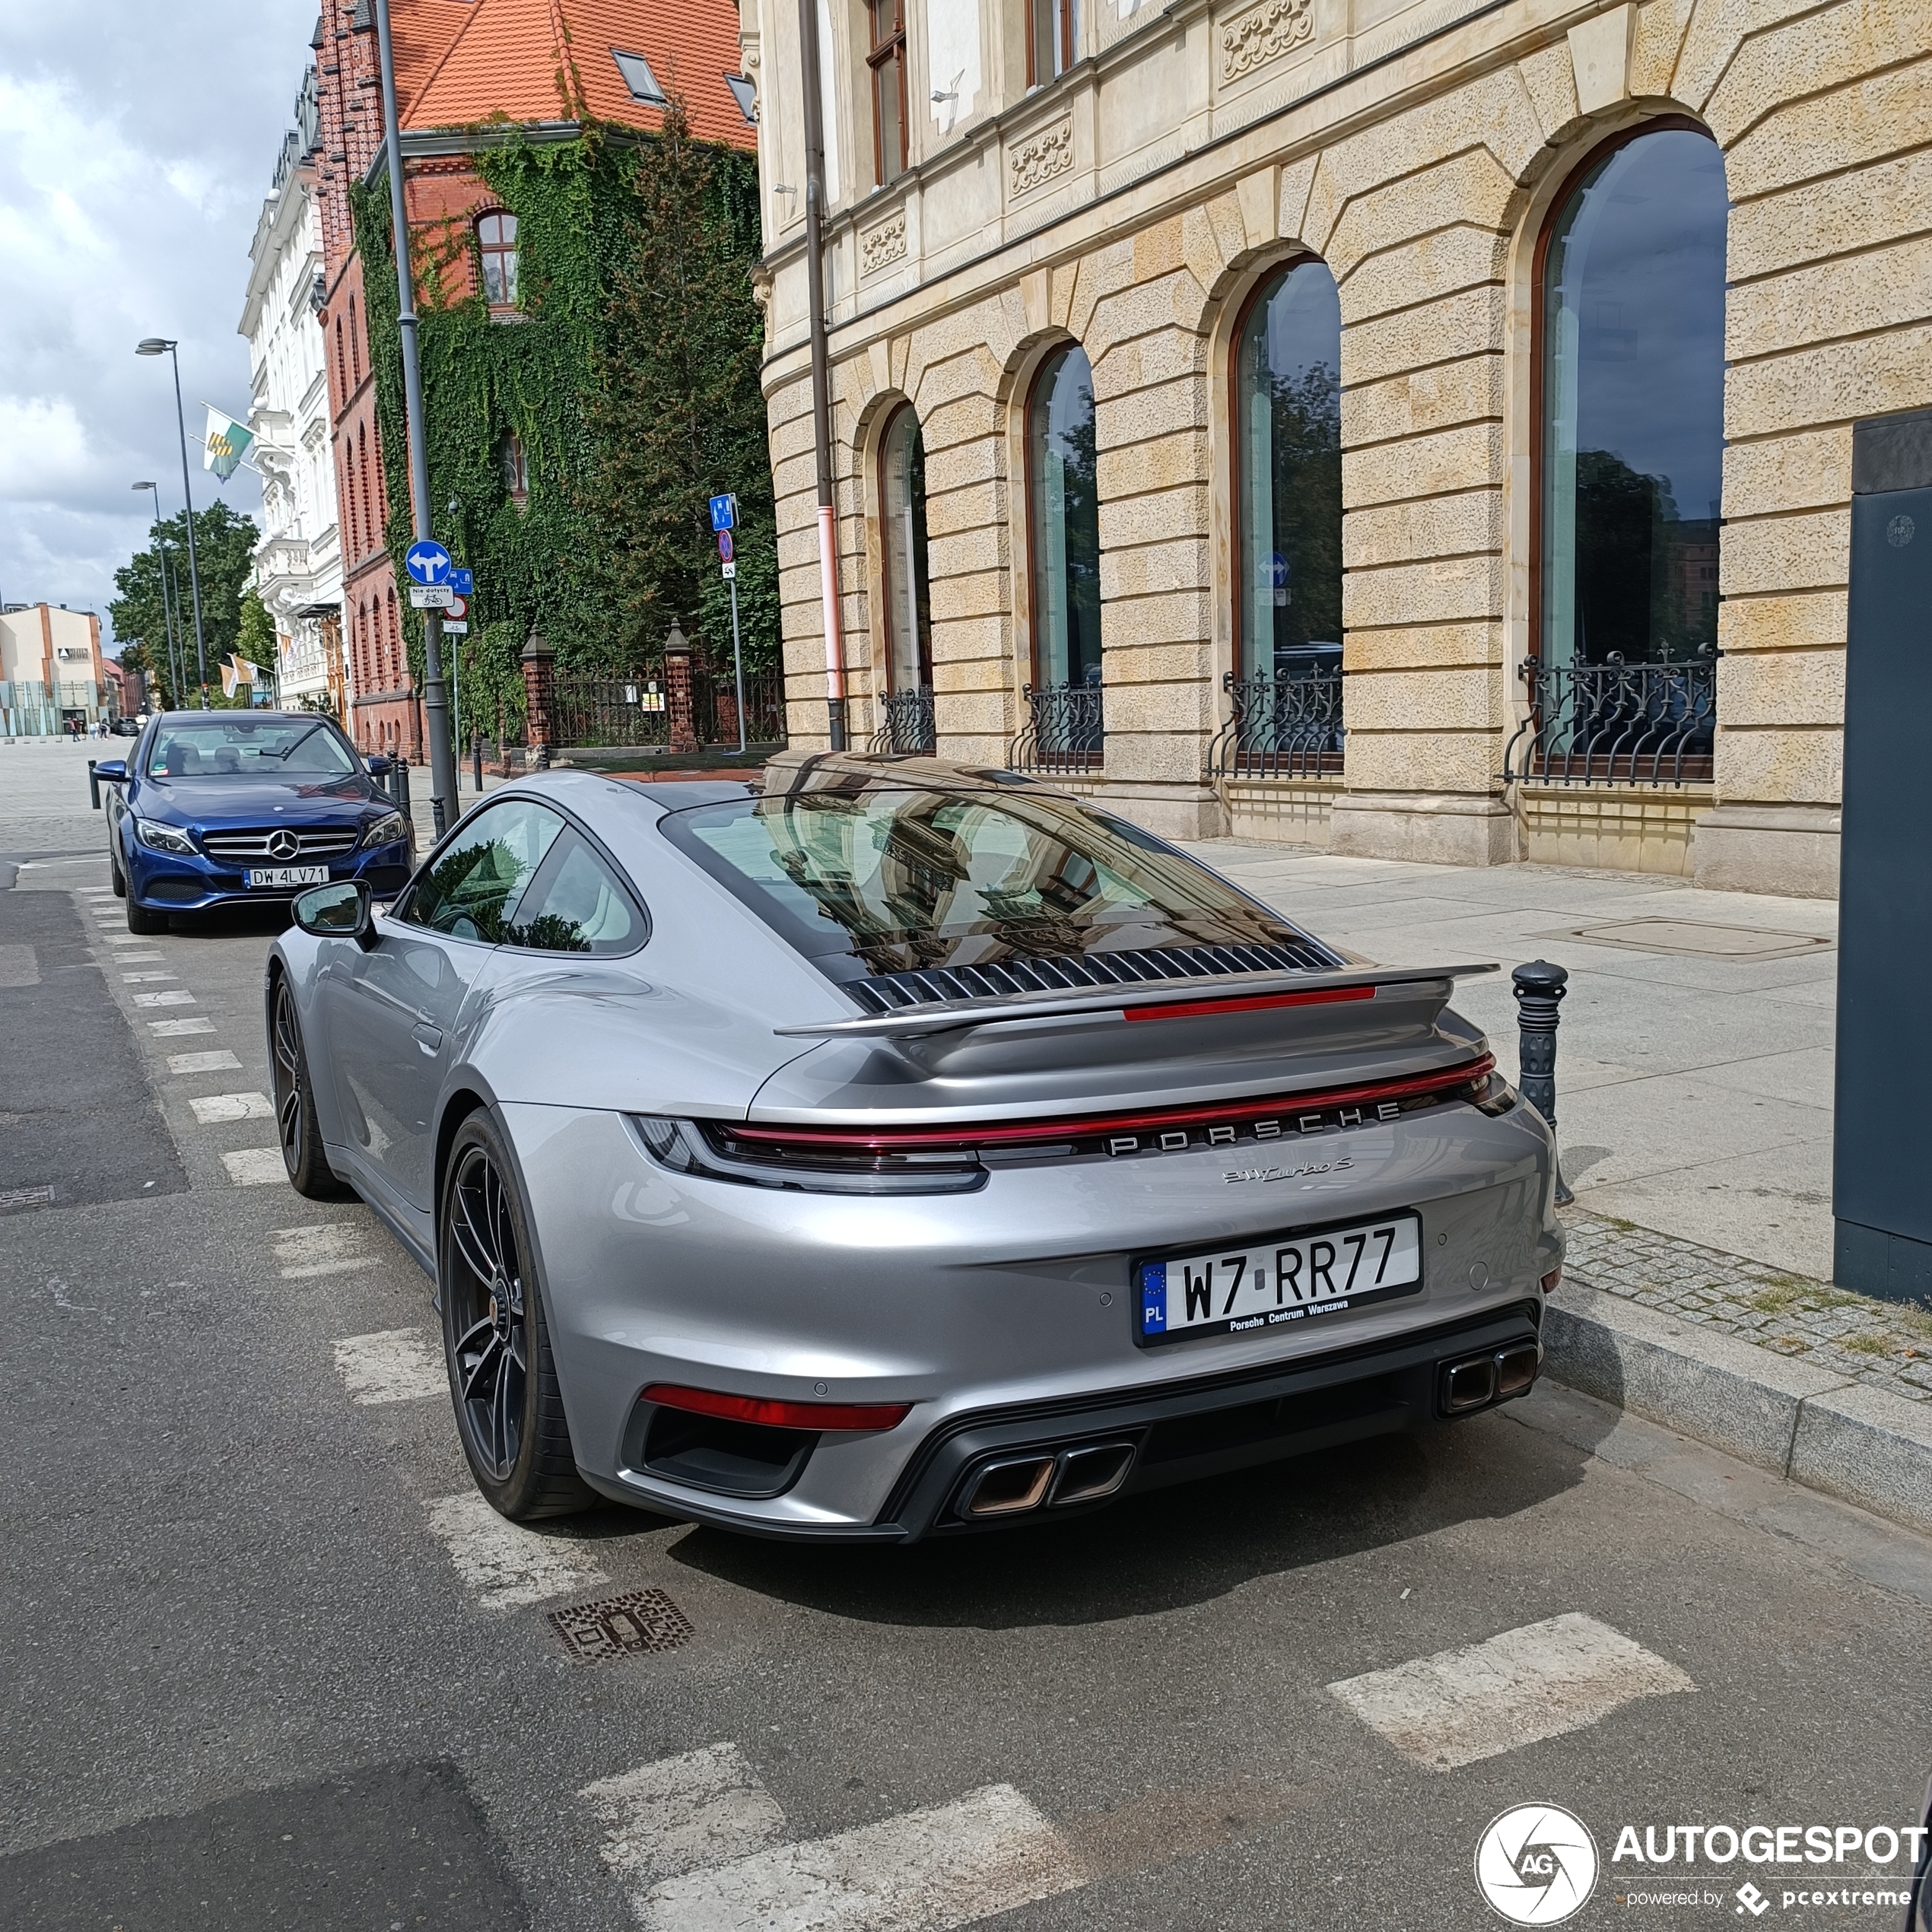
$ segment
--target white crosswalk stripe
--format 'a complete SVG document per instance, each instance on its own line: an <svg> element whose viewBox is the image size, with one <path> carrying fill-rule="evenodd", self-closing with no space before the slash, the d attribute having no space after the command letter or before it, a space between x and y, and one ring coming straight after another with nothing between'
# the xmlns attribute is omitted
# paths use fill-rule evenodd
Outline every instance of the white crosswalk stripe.
<svg viewBox="0 0 1932 1932"><path fill-rule="evenodd" d="M170 1055L167 1061L171 1074L181 1075L240 1069L240 1062L230 1050L218 1050L212 1051L192 1052Z"/></svg>
<svg viewBox="0 0 1932 1932"><path fill-rule="evenodd" d="M497 1514L481 1495L472 1489L425 1504L431 1530L442 1541L459 1573L485 1609L514 1608L575 1592L609 1579L593 1562L586 1548L556 1531L545 1535L509 1522Z"/></svg>
<svg viewBox="0 0 1932 1932"><path fill-rule="evenodd" d="M424 1330L407 1328L345 1338L334 1343L335 1362L351 1401L360 1405L371 1406L447 1396L449 1387L442 1354Z"/></svg>
<svg viewBox="0 0 1932 1932"><path fill-rule="evenodd" d="M580 1792L607 1827L602 1857L632 1887L632 1910L649 1932L945 1932L1085 1885L1091 1876L1065 1840L1022 1794L1008 1784L984 1787L950 1804L919 1810L818 1840L786 1843L783 1814L736 1744L720 1743L600 1781Z"/></svg>
<svg viewBox="0 0 1932 1932"><path fill-rule="evenodd" d="M148 1022L150 1030L158 1037L173 1037L213 1033L216 1029L213 1021L202 1016L189 1018Z"/></svg>
<svg viewBox="0 0 1932 1932"><path fill-rule="evenodd" d="M236 1150L222 1154L221 1159L232 1182L237 1187L286 1183L287 1174L282 1155L277 1147Z"/></svg>
<svg viewBox="0 0 1932 1932"><path fill-rule="evenodd" d="M1572 1612L1466 1646L1328 1685L1330 1693L1406 1756L1429 1769L1451 1769L1594 1724L1625 1703L1642 1697L1693 1691L1696 1686L1682 1670L1592 1617Z"/></svg>
<svg viewBox="0 0 1932 1932"><path fill-rule="evenodd" d="M275 1258L281 1263L280 1275L284 1279L313 1279L364 1269L377 1265L376 1257L359 1251L359 1230L351 1223L333 1223L275 1231Z"/></svg>
<svg viewBox="0 0 1932 1932"><path fill-rule="evenodd" d="M171 989L164 991L137 993L131 996L133 1004L138 1008L156 1008L197 1004L194 994L183 989Z"/></svg>
<svg viewBox="0 0 1932 1932"><path fill-rule="evenodd" d="M208 1124L249 1119L274 1118L274 1110L267 1096L256 1091L193 1098L189 1104L199 1123Z"/></svg>

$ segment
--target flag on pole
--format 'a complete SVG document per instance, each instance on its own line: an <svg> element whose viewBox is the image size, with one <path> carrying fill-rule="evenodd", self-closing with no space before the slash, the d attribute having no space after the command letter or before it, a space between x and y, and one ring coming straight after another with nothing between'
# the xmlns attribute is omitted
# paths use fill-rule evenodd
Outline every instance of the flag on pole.
<svg viewBox="0 0 1932 1932"><path fill-rule="evenodd" d="M251 431L224 413L208 405L204 467L213 471L219 479L225 481L233 475L255 440Z"/></svg>

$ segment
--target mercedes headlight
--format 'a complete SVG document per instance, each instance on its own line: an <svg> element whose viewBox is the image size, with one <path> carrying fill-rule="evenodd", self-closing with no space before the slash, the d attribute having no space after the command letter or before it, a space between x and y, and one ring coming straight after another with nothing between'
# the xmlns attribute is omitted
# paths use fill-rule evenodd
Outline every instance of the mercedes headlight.
<svg viewBox="0 0 1932 1932"><path fill-rule="evenodd" d="M186 831L147 818L137 817L135 821L136 834L140 842L154 850L191 857L196 856L196 849Z"/></svg>
<svg viewBox="0 0 1932 1932"><path fill-rule="evenodd" d="M391 812L377 819L366 829L361 842L364 849L372 849L408 840L410 834L409 821L399 812Z"/></svg>

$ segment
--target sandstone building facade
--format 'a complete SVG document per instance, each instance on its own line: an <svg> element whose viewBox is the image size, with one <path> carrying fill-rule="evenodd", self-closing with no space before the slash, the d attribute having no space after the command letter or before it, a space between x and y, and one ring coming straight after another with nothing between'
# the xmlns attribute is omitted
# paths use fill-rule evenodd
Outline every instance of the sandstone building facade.
<svg viewBox="0 0 1932 1932"><path fill-rule="evenodd" d="M1924 0L818 0L828 170L826 267L845 669L854 740L1047 771L1171 835L1236 832L1358 853L1488 864L1526 859L1657 871L1747 889L1829 895L1835 888L1852 421L1932 402L1932 10ZM771 444L777 482L790 721L794 744L825 743L827 720L809 375L796 0L746 0L744 63L761 87Z"/></svg>

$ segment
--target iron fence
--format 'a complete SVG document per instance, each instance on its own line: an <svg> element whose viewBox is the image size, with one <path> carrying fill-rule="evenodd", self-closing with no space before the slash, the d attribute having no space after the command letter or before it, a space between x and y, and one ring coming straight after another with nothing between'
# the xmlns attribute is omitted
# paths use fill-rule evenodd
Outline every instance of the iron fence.
<svg viewBox="0 0 1932 1932"><path fill-rule="evenodd" d="M552 742L559 748L670 748L680 707L663 661L659 660L633 673L618 677L573 672L557 673L551 685ZM739 736L736 689L732 666L711 666L694 654L689 669L690 739L697 745L736 745ZM786 735L782 675L775 672L748 673L744 680L746 742L765 745L784 743Z"/></svg>
<svg viewBox="0 0 1932 1932"><path fill-rule="evenodd" d="M1104 758L1104 729L1101 687L1098 682L1039 690L1028 685L1022 694L1029 710L1027 722L1008 750L1008 767L1019 771L1065 776L1101 770Z"/></svg>
<svg viewBox="0 0 1932 1932"><path fill-rule="evenodd" d="M1713 776L1718 652L1707 646L1696 659L1678 663L1628 663L1616 653L1604 664L1548 666L1533 658L1521 666L1530 712L1505 748L1504 777L1552 783L1708 783Z"/></svg>
<svg viewBox="0 0 1932 1932"><path fill-rule="evenodd" d="M914 690L887 691L879 698L880 723L870 742L870 749L874 753L931 756L936 750L936 736L934 693L930 688L921 687Z"/></svg>
<svg viewBox="0 0 1932 1932"><path fill-rule="evenodd" d="M1275 672L1238 679L1231 672L1223 675L1222 687L1230 698L1231 716L1208 747L1207 774L1209 778L1298 779L1341 774L1343 768L1343 673L1336 672Z"/></svg>

